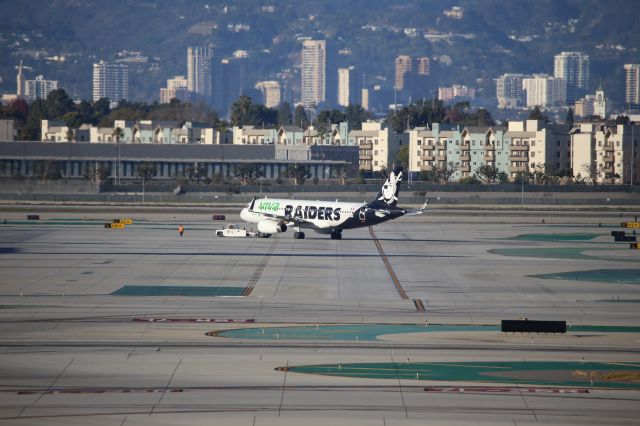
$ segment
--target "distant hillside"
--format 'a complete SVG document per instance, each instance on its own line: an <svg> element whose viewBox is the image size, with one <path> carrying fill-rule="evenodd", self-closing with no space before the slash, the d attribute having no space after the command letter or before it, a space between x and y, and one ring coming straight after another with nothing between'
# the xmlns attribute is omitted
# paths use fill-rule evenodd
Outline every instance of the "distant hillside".
<svg viewBox="0 0 640 426"><path fill-rule="evenodd" d="M369 82L392 81L394 60L397 54L427 55L434 58L434 76L439 84L464 83L479 87L481 96L493 96L492 79L505 72L553 72L553 55L562 50L583 50L592 56L592 85L597 86L601 80L609 95L620 99L622 88L622 64L640 61L640 9L635 2L623 0L564 0L508 1L362 0L340 1L308 0L285 1L237 0L225 2L194 0L111 0L106 2L83 0L1 0L0 5L5 12L0 35L0 60L1 91L15 92L15 65L21 60L35 71L26 74L30 78L38 74L57 80L74 97L89 98L91 89L91 63L101 59L130 61L130 91L132 99L154 100L168 77L186 73L186 48L190 45L214 44L218 58L230 56L237 50L247 50L247 79L260 79L289 77L294 88L298 82L296 63L299 59L300 37L326 37L336 49L343 49L338 64L356 65L365 73ZM463 19L445 16L443 11L457 5L463 9Z"/></svg>

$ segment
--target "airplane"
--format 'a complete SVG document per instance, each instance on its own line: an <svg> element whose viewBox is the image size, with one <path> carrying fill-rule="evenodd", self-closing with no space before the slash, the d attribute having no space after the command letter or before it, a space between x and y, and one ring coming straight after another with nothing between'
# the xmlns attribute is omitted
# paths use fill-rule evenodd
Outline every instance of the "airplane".
<svg viewBox="0 0 640 426"><path fill-rule="evenodd" d="M371 226L403 216L410 216L422 214L427 206L428 198L420 209L410 211L396 207L403 173L402 166L396 166L387 179L374 199L367 203L359 203L320 201L312 201L289 199L281 199L255 198L241 211L240 218L246 222L257 224L259 236L268 237L273 234L285 232L289 227L295 228L294 239L305 239L305 234L301 229L312 229L321 234L330 234L332 239L342 239L342 230Z"/></svg>

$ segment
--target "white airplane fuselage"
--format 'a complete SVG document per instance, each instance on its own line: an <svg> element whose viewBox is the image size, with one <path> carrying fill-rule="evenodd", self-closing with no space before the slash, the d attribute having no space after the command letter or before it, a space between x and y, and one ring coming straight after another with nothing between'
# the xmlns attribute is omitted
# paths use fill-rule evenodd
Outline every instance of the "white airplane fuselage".
<svg viewBox="0 0 640 426"><path fill-rule="evenodd" d="M270 199L265 198L256 200L252 212L247 207L243 208L240 215L242 220L251 223L273 220L273 216L298 218L303 219L300 223L300 228L309 228L321 233L329 233L337 229L346 229L354 227L352 221L354 215L366 207L366 203L358 203L280 199Z"/></svg>

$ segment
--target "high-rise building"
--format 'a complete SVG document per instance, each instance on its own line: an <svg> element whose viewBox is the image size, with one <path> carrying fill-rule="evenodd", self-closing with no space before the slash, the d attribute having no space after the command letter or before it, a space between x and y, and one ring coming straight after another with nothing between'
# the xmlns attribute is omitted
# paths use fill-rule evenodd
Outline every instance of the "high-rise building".
<svg viewBox="0 0 640 426"><path fill-rule="evenodd" d="M58 81L50 80L45 80L43 76L39 75L33 80L26 80L24 87L24 97L27 101L32 102L39 98L44 100L52 90L58 89Z"/></svg>
<svg viewBox="0 0 640 426"><path fill-rule="evenodd" d="M526 100L526 106L529 108L537 106L545 108L560 106L564 105L566 101L566 87L564 79L552 77L545 74L536 74L531 77L523 78L523 89Z"/></svg>
<svg viewBox="0 0 640 426"><path fill-rule="evenodd" d="M406 55L401 55L396 58L395 63L395 83L394 88L397 90L403 90L405 87L405 80L406 74L411 73L412 69L412 60L410 56Z"/></svg>
<svg viewBox="0 0 640 426"><path fill-rule="evenodd" d="M128 69L127 65L119 63L112 63L101 61L93 64L93 96L92 98L94 102L102 98L108 98L110 101L115 102L128 99Z"/></svg>
<svg viewBox="0 0 640 426"><path fill-rule="evenodd" d="M207 98L211 97L213 93L213 72L212 68L213 64L213 49L209 47L189 47L187 53L187 87L189 91Z"/></svg>
<svg viewBox="0 0 640 426"><path fill-rule="evenodd" d="M172 99L177 99L181 101L189 101L189 93L187 83L187 79L183 76L175 76L171 79L167 79L167 87L160 89L160 104L170 103Z"/></svg>
<svg viewBox="0 0 640 426"><path fill-rule="evenodd" d="M368 111L369 109L369 89L364 87L361 91L361 105L363 109Z"/></svg>
<svg viewBox="0 0 640 426"><path fill-rule="evenodd" d="M564 79L567 90L567 99L572 102L584 94L588 90L590 69L590 65L589 56L581 52L562 52L554 57L554 77Z"/></svg>
<svg viewBox="0 0 640 426"><path fill-rule="evenodd" d="M515 108L522 105L524 101L523 94L523 87L522 82L525 77L523 74L512 74L506 73L496 79L496 95L499 108Z"/></svg>
<svg viewBox="0 0 640 426"><path fill-rule="evenodd" d="M418 75L423 75L427 76L430 75L430 61L428 57L418 57L416 61L417 63L416 71Z"/></svg>
<svg viewBox="0 0 640 426"><path fill-rule="evenodd" d="M326 40L303 40L301 67L301 103L306 107L314 107L319 104L325 102L326 96Z"/></svg>
<svg viewBox="0 0 640 426"><path fill-rule="evenodd" d="M188 87L188 82L185 76L175 76L172 78L167 80L167 88L160 88L160 103L169 103L173 99L177 99L181 101L187 101L190 99Z"/></svg>
<svg viewBox="0 0 640 426"><path fill-rule="evenodd" d="M23 72L23 68L22 61L20 61L20 64L18 69L17 80L17 88L16 93L18 98L20 98L24 97L24 92L25 78Z"/></svg>
<svg viewBox="0 0 640 426"><path fill-rule="evenodd" d="M187 79L183 76L174 76L173 78L169 79L167 79L167 88L169 89L188 88L188 83Z"/></svg>
<svg viewBox="0 0 640 426"><path fill-rule="evenodd" d="M268 108L275 108L280 104L281 100L281 90L280 85L278 81L260 81L256 83L255 88L261 91L263 100L262 99L262 103Z"/></svg>
<svg viewBox="0 0 640 426"><path fill-rule="evenodd" d="M594 115L600 116L602 118L606 118L609 113L611 109L611 103L607 99L603 90L600 86L597 91L596 89L593 110L594 108Z"/></svg>
<svg viewBox="0 0 640 426"><path fill-rule="evenodd" d="M625 64L624 67L626 76L625 81L625 104L636 105L640 105L640 64Z"/></svg>
<svg viewBox="0 0 640 426"><path fill-rule="evenodd" d="M338 68L338 105L346 107L350 104L361 104L362 88L362 79L354 66L350 66L346 68Z"/></svg>

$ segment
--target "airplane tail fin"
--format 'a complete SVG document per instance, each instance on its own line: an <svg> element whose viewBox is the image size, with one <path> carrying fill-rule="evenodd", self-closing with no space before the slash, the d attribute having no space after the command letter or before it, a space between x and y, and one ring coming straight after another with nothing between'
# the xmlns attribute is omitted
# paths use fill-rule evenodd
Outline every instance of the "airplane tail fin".
<svg viewBox="0 0 640 426"><path fill-rule="evenodd" d="M370 204L377 204L391 207L395 207L397 203L400 189L400 183L403 177L403 167L398 164L389 175L376 197Z"/></svg>

